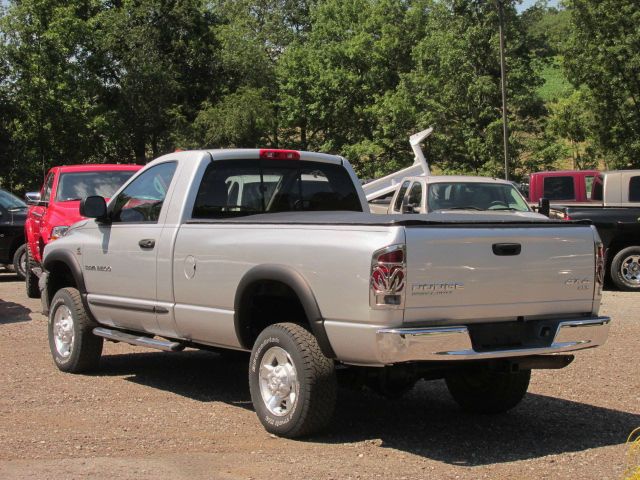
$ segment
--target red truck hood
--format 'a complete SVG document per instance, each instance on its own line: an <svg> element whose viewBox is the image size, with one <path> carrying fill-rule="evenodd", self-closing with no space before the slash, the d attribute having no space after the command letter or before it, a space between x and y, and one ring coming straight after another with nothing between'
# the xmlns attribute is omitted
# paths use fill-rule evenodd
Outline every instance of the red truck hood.
<svg viewBox="0 0 640 480"><path fill-rule="evenodd" d="M74 200L75 201L57 202L50 204L49 209L49 224L53 226L60 225L64 225L69 226L86 217L80 216L79 209L80 201Z"/></svg>

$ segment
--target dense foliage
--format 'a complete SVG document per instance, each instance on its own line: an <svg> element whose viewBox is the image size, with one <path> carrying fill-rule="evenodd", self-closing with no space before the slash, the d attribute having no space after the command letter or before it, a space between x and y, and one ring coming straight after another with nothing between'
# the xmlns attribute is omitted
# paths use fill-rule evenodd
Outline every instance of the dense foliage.
<svg viewBox="0 0 640 480"><path fill-rule="evenodd" d="M0 18L0 186L18 191L39 186L44 171L55 164L94 162L143 162L174 149L265 146L319 150L346 155L362 177L376 177L412 162L407 136L432 124L437 132L425 147L431 162L439 171L503 175L498 17L497 0L77 0L8 0ZM634 0L567 0L565 9L552 8L543 0L523 13L516 11L520 0L503 0L506 24L511 173L517 177L536 169L564 166L640 166L640 59L639 8Z"/></svg>

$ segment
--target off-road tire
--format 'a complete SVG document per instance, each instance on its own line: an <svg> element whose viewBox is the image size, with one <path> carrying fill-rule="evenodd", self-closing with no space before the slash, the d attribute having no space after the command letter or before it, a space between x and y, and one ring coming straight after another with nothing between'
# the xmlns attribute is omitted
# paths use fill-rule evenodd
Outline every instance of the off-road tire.
<svg viewBox="0 0 640 480"><path fill-rule="evenodd" d="M325 428L331 421L335 408L337 392L337 384L333 360L324 356L314 336L300 325L291 323L278 323L264 329L255 342L251 355L249 366L249 382L252 401L259 419L267 431L282 437L293 438L311 435ZM264 356L273 347L280 347L288 354L296 371L299 388L297 399L290 411L283 416L277 416L270 411L263 399L260 386L260 366Z"/></svg>
<svg viewBox="0 0 640 480"><path fill-rule="evenodd" d="M26 263L25 282L26 292L28 297L36 299L41 297L41 292L38 285L39 279L37 275L33 272L33 268L36 266L34 260L33 262L28 246L26 252Z"/></svg>
<svg viewBox="0 0 640 480"><path fill-rule="evenodd" d="M511 373L506 373L484 369L478 369L452 374L446 378L446 383L450 393L463 410L476 413L494 414L506 412L520 403L527 391L530 379L531 370L523 370Z"/></svg>
<svg viewBox="0 0 640 480"><path fill-rule="evenodd" d="M616 254L611 262L610 271L610 276L612 281L617 288L624 291L640 291L640 283L628 280L624 275L623 271L625 260L631 257L640 256L640 247L636 246L632 246L623 249ZM627 275L634 275L633 272L627 271ZM636 279L640 273L640 272L636 272Z"/></svg>
<svg viewBox="0 0 640 480"><path fill-rule="evenodd" d="M87 313L78 290L74 288L63 288L55 293L51 302L48 323L48 335L50 348L54 362L61 371L72 373L82 373L94 370L98 367L103 347L103 339L93 334L92 329L96 326ZM66 317L71 324L69 329L73 334L71 346L67 355L61 354L56 344L56 334L54 326L58 311L63 308L69 309ZM67 312L61 311L61 315Z"/></svg>
<svg viewBox="0 0 640 480"><path fill-rule="evenodd" d="M25 278L28 264L23 257L26 255L26 244L22 244L15 252L13 258L13 264L14 270L19 280L24 280Z"/></svg>

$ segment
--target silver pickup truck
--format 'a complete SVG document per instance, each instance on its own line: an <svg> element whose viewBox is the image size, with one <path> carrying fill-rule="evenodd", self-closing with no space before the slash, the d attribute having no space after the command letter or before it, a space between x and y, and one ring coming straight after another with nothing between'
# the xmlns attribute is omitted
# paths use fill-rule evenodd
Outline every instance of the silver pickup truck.
<svg viewBox="0 0 640 480"><path fill-rule="evenodd" d="M249 381L252 401L261 422L268 431L286 437L309 435L328 425L336 404L337 376L394 397L410 389L417 380L444 378L453 397L466 410L496 413L515 407L526 393L532 368L564 368L574 357L565 353L604 344L611 320L598 315L602 282L602 249L595 228L579 224L482 212L462 212L422 215L372 215L350 164L342 157L287 150L210 150L173 153L154 160L133 177L106 203L102 197L89 197L80 205L82 215L89 218L72 226L65 236L46 246L40 287L48 324L49 344L56 366L66 372L84 372L98 367L104 339L172 351L188 348L250 350Z"/></svg>

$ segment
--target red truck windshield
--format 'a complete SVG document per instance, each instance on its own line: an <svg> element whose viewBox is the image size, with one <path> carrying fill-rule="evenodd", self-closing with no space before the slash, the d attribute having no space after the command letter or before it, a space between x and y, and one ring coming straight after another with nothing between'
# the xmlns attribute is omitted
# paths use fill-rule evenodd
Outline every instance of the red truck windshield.
<svg viewBox="0 0 640 480"><path fill-rule="evenodd" d="M292 211L363 211L357 193L349 174L342 166L317 162L260 160L213 161L207 168L199 189L193 213L193 218L225 218L260 213Z"/></svg>
<svg viewBox="0 0 640 480"><path fill-rule="evenodd" d="M122 186L136 171L109 171L62 173L60 177L57 192L56 200L62 202L66 201L79 200L95 195L110 198L120 186Z"/></svg>

